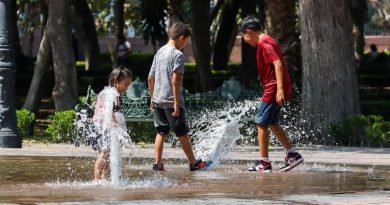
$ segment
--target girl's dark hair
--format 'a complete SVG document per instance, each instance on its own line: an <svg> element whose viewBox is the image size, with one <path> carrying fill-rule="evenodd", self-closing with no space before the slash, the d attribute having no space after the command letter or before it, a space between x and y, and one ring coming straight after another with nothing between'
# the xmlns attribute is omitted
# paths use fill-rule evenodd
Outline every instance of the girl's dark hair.
<svg viewBox="0 0 390 205"><path fill-rule="evenodd" d="M182 36L186 37L191 36L192 30L190 25L182 23L183 22L178 22L173 25L173 26L169 28L168 33L169 38L173 40L175 40Z"/></svg>
<svg viewBox="0 0 390 205"><path fill-rule="evenodd" d="M109 86L114 87L115 87L115 83L116 84L123 80L127 78L132 79L133 77L133 75L131 71L125 67L123 66L118 67L114 68L110 74L109 79Z"/></svg>

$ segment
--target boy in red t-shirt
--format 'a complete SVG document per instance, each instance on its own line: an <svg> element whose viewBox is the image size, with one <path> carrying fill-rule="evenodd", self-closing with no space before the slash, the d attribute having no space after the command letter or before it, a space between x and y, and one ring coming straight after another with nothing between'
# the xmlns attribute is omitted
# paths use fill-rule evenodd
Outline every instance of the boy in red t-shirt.
<svg viewBox="0 0 390 205"><path fill-rule="evenodd" d="M304 161L301 155L295 151L282 127L278 123L278 118L282 105L291 98L291 81L283 57L281 49L273 38L268 35L264 34L262 26L257 18L249 16L242 20L240 30L244 41L254 47L257 47L257 52L256 56L257 60L258 71L261 83L263 85L264 91L259 109L255 117L255 122L257 126L260 152L260 160L256 162L256 164L248 169L250 171L255 171L268 172L272 171L272 167L268 157L269 135L268 127L270 128L280 142L287 151L285 159L285 165L278 172L285 172L290 170L302 162Z"/></svg>

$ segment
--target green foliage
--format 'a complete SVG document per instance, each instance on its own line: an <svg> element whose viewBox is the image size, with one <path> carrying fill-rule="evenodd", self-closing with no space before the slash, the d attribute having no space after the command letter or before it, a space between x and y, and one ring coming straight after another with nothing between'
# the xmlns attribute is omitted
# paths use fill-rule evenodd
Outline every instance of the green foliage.
<svg viewBox="0 0 390 205"><path fill-rule="evenodd" d="M380 115L384 117L384 119L389 120L390 118L390 110L388 109L390 106L390 99L389 101L386 95L381 95L374 91L371 91L372 97L372 98L368 100L362 100L361 103L361 111L363 114L370 115L368 114ZM376 94L378 96L376 100L374 97L375 97ZM382 99L387 99L385 100L380 100Z"/></svg>
<svg viewBox="0 0 390 205"><path fill-rule="evenodd" d="M32 32L34 28L42 26L42 21L40 20L42 11L41 10L41 2L38 0L18 0L16 3L18 10L17 9L18 25L18 29L21 35L30 33Z"/></svg>
<svg viewBox="0 0 390 205"><path fill-rule="evenodd" d="M384 121L382 116L369 115L368 118L371 124L366 130L368 139L372 140L373 141L386 142L390 142L390 122L388 121Z"/></svg>
<svg viewBox="0 0 390 205"><path fill-rule="evenodd" d="M150 53L133 53L129 55L129 64L130 68L133 72L133 73L136 77L140 77L142 79L146 79L148 75L149 71L153 61L154 55Z"/></svg>
<svg viewBox="0 0 390 205"><path fill-rule="evenodd" d="M365 53L362 58L361 64L359 70L359 74L374 75L390 75L390 56L389 51L385 52L381 52L375 57L374 57L369 53Z"/></svg>
<svg viewBox="0 0 390 205"><path fill-rule="evenodd" d="M73 110L69 110L67 111L57 112L52 115L51 114L48 118L50 122L50 123L46 131L52 138L53 141L58 142L72 142L75 137L76 137L74 131L74 124L73 124L75 116L75 111Z"/></svg>
<svg viewBox="0 0 390 205"><path fill-rule="evenodd" d="M362 146L365 142L368 146L372 142L382 143L386 142L390 142L390 121L384 121L383 116L373 115L367 115L369 116L361 115L355 115L351 116L336 124L332 124L330 125L332 135L334 138L336 143L343 145L349 145L351 146L358 145Z"/></svg>
<svg viewBox="0 0 390 205"><path fill-rule="evenodd" d="M156 132L154 126L152 122L127 122L127 124L128 128L132 131L130 133L132 141L135 143L153 143L155 138Z"/></svg>
<svg viewBox="0 0 390 205"><path fill-rule="evenodd" d="M97 28L98 35L105 35L111 31L111 33L114 29L114 17L113 12L114 0L110 1L94 0L87 0L92 13L101 24L101 28ZM140 9L140 2L137 0L127 0L124 4L124 8L125 26L131 26L135 28L136 35L140 34L141 15L139 11Z"/></svg>
<svg viewBox="0 0 390 205"><path fill-rule="evenodd" d="M366 134L365 129L369 126L369 122L366 116L362 115L355 115L349 117L337 124L332 124L331 127L331 131L333 134L337 143L339 143L343 145L355 145L366 136Z"/></svg>
<svg viewBox="0 0 390 205"><path fill-rule="evenodd" d="M167 42L167 37L165 20L167 16L168 4L167 0L142 0L141 3L142 28L143 32L143 39L145 40L145 44L148 44L150 42L156 49L157 43L161 45Z"/></svg>
<svg viewBox="0 0 390 205"><path fill-rule="evenodd" d="M79 98L78 98L80 103L84 104L85 102L86 104L86 96L79 96Z"/></svg>
<svg viewBox="0 0 390 205"><path fill-rule="evenodd" d="M109 53L101 53L100 58L102 63L99 70L85 71L85 61L80 61L76 62L79 81L80 87L79 93L82 95L85 95L87 85L92 85L92 88L96 91L101 90L107 83L108 76L112 68L112 64ZM139 78L144 81L146 80L154 57L153 53L133 53L128 56L129 66L133 73L135 78ZM212 75L214 83L216 87L222 85L223 81L229 79L233 76L234 78L239 80L241 76L241 64L235 64L229 63L226 70L212 70ZM196 71L196 63L185 63L184 87L192 93L200 91L195 87ZM258 86L257 82L253 85Z"/></svg>
<svg viewBox="0 0 390 205"><path fill-rule="evenodd" d="M17 120L17 126L19 133L20 134L22 138L27 137L29 132L28 129L29 125L35 120L35 114L26 109L16 110Z"/></svg>

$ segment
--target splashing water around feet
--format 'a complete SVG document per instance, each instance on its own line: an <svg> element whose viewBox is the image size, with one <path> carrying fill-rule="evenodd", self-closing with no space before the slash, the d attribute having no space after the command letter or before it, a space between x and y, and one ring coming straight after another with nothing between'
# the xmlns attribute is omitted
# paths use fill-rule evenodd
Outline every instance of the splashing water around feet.
<svg viewBox="0 0 390 205"><path fill-rule="evenodd" d="M209 109L204 109L199 112L190 112L189 122L192 132L190 134L194 139L194 149L197 157L205 160L209 160L213 162L211 168L219 164L220 159L227 154L234 146L238 139L244 144L254 144L257 138L255 123L253 122L255 114L260 103L260 99L250 99L238 101L225 102L217 108ZM305 144L309 145L313 142L321 142L324 140L318 135L320 129L316 130L307 130L305 121L301 117L300 107L293 103L288 103L282 107L280 121L281 126L284 128L293 144ZM270 140L271 144L279 143L271 131Z"/></svg>
<svg viewBox="0 0 390 205"><path fill-rule="evenodd" d="M256 101L246 100L245 101L235 102L228 102L223 105L221 109L205 109L197 114L192 115L189 121L194 133L191 134L195 137L194 149L197 157L205 160L209 160L213 162L212 167L218 165L222 157L228 153L238 139L243 138L240 133L240 129L242 126L241 120L244 116L248 117L248 113L256 107L257 103Z"/></svg>

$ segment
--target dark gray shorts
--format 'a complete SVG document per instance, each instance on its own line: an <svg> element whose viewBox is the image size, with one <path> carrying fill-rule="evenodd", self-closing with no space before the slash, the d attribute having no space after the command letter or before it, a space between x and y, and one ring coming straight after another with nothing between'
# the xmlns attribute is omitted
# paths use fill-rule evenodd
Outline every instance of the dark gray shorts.
<svg viewBox="0 0 390 205"><path fill-rule="evenodd" d="M184 109L180 109L180 116L178 117L173 117L172 114L174 110L173 108L164 109L160 108L154 108L154 125L156 129L157 132L162 135L167 135L171 129L174 132L178 138L185 135L188 134L189 130L187 124L186 126L185 111Z"/></svg>

